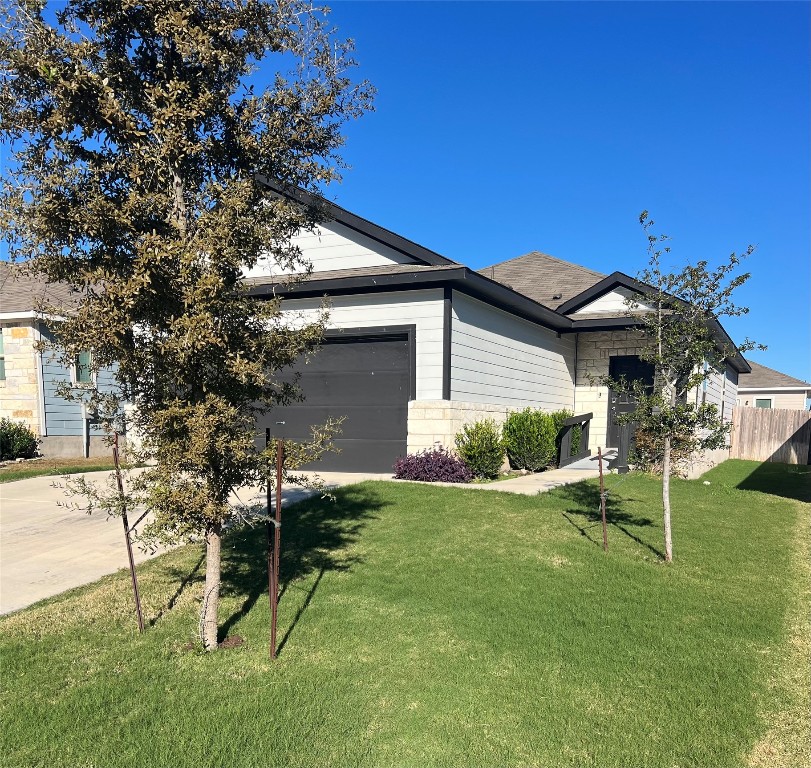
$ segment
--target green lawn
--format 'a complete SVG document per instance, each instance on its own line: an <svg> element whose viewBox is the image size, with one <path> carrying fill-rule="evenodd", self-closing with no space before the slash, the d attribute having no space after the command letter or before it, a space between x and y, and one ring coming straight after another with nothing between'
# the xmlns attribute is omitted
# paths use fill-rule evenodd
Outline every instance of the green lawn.
<svg viewBox="0 0 811 768"><path fill-rule="evenodd" d="M10 463L0 467L0 483L6 483L18 480L42 476L62 475L107 470L112 470L114 466L112 460L104 457L98 458L94 457L87 459L82 458L64 459L42 459L31 461Z"/></svg>
<svg viewBox="0 0 811 768"><path fill-rule="evenodd" d="M742 765L805 765L808 756L807 673L809 522L809 467L769 467L736 460L694 482L676 481L673 488L675 563L661 563L660 484L646 476L609 477L610 552L602 553L595 484L578 484L533 498L473 489L371 482L339 490L336 502L311 500L285 512L279 659L270 663L263 530L235 533L226 541L223 631L246 638L242 647L209 655L183 648L194 636L202 570L198 546L175 551L139 568L150 628L137 636L126 572L1 620L2 684L0 746L3 766L114 768L118 766L454 766L649 766L717 768Z"/></svg>

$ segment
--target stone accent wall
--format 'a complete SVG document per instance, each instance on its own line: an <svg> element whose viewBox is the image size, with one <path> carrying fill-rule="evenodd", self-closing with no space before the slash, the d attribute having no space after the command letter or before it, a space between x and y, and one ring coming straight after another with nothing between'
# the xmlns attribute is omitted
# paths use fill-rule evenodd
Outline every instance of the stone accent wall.
<svg viewBox="0 0 811 768"><path fill-rule="evenodd" d="M591 424L589 448L595 452L598 446L606 448L608 402L608 388L594 384L590 380L609 375L609 357L617 355L636 355L642 345L642 334L634 329L604 332L580 333L578 339L575 396L575 414L594 413Z"/></svg>
<svg viewBox="0 0 811 768"><path fill-rule="evenodd" d="M2 328L5 364L5 380L0 380L0 416L19 421L24 421L38 436L41 432L39 403L40 399L37 373L38 358L34 349L35 333L33 324L20 322L18 323L3 323Z"/></svg>
<svg viewBox="0 0 811 768"><path fill-rule="evenodd" d="M694 455L686 469L686 475L687 479L695 479L719 464L730 458L730 450L728 447L710 451L705 451Z"/></svg>
<svg viewBox="0 0 811 768"><path fill-rule="evenodd" d="M453 449L455 445L455 435L462 429L463 425L488 418L493 418L499 426L505 421L509 413L523 409L520 405L513 406L446 400L415 400L408 403L408 428L407 449L409 453L433 448L438 445Z"/></svg>

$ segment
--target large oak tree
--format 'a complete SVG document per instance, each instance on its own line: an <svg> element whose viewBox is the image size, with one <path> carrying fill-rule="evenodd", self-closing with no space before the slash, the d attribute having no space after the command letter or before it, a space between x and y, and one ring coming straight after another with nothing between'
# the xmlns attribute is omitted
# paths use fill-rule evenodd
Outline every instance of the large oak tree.
<svg viewBox="0 0 811 768"><path fill-rule="evenodd" d="M322 322L288 324L277 301L257 301L242 288L243 271L268 254L282 272L306 273L309 266L290 236L314 225L318 212L266 192L258 177L315 192L339 176L343 124L370 108L371 87L348 78L352 42L338 41L323 12L299 0L69 0L51 15L37 2L2 3L0 119L6 159L0 205L0 222L13 257L52 281L65 281L77 288L78 305L58 326L65 360L90 350L93 369L115 365L122 397L134 405L134 424L155 463L139 479L139 488L156 518L151 532L169 540L205 536L207 564L200 633L206 649L216 649L221 534L233 511L228 498L234 488L263 478L268 458L253 447L256 410L287 402L296 392L273 375L320 342Z"/></svg>

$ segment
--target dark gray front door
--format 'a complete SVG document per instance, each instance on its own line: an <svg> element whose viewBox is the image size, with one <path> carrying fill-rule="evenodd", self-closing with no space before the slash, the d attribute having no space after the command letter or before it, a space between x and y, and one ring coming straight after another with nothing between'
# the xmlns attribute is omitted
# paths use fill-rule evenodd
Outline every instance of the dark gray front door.
<svg viewBox="0 0 811 768"><path fill-rule="evenodd" d="M389 472L397 457L406 453L408 402L411 389L412 366L407 333L385 336L328 338L308 364L299 364L295 370L301 373L300 385L305 397L303 402L276 408L260 419L258 426L262 435L268 426L272 436L303 441L309 440L312 425L323 425L329 417L338 418L345 416L341 433L334 442L340 453L326 453L321 460L305 468L327 471Z"/></svg>
<svg viewBox="0 0 811 768"><path fill-rule="evenodd" d="M624 379L628 382L642 381L646 386L652 387L654 379L654 368L652 364L642 361L635 355L609 357L609 376L614 380ZM634 411L636 407L636 401L632 394L625 392L619 392L609 389L607 440L607 447L618 448L619 440L619 426L616 422L617 415Z"/></svg>

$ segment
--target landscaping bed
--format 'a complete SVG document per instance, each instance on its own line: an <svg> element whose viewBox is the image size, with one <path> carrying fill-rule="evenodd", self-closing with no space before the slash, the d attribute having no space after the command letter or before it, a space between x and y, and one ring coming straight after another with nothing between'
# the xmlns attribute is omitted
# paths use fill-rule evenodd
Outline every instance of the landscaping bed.
<svg viewBox="0 0 811 768"><path fill-rule="evenodd" d="M0 620L0 650L3 662L0 745L6 766L371 766L675 766L804 765L808 747L808 681L802 639L808 635L809 469L728 462L696 481L673 481L675 563L661 561L660 482L641 474L609 477L609 553L603 553L596 483L579 483L533 497L403 483L367 483L335 490L336 501L310 499L284 512L278 661L269 661L264 528L230 533L224 543L222 635L242 637L242 645L208 655L184 648L195 637L204 561L199 546L181 548L139 567L148 631L138 636L125 571Z"/></svg>

